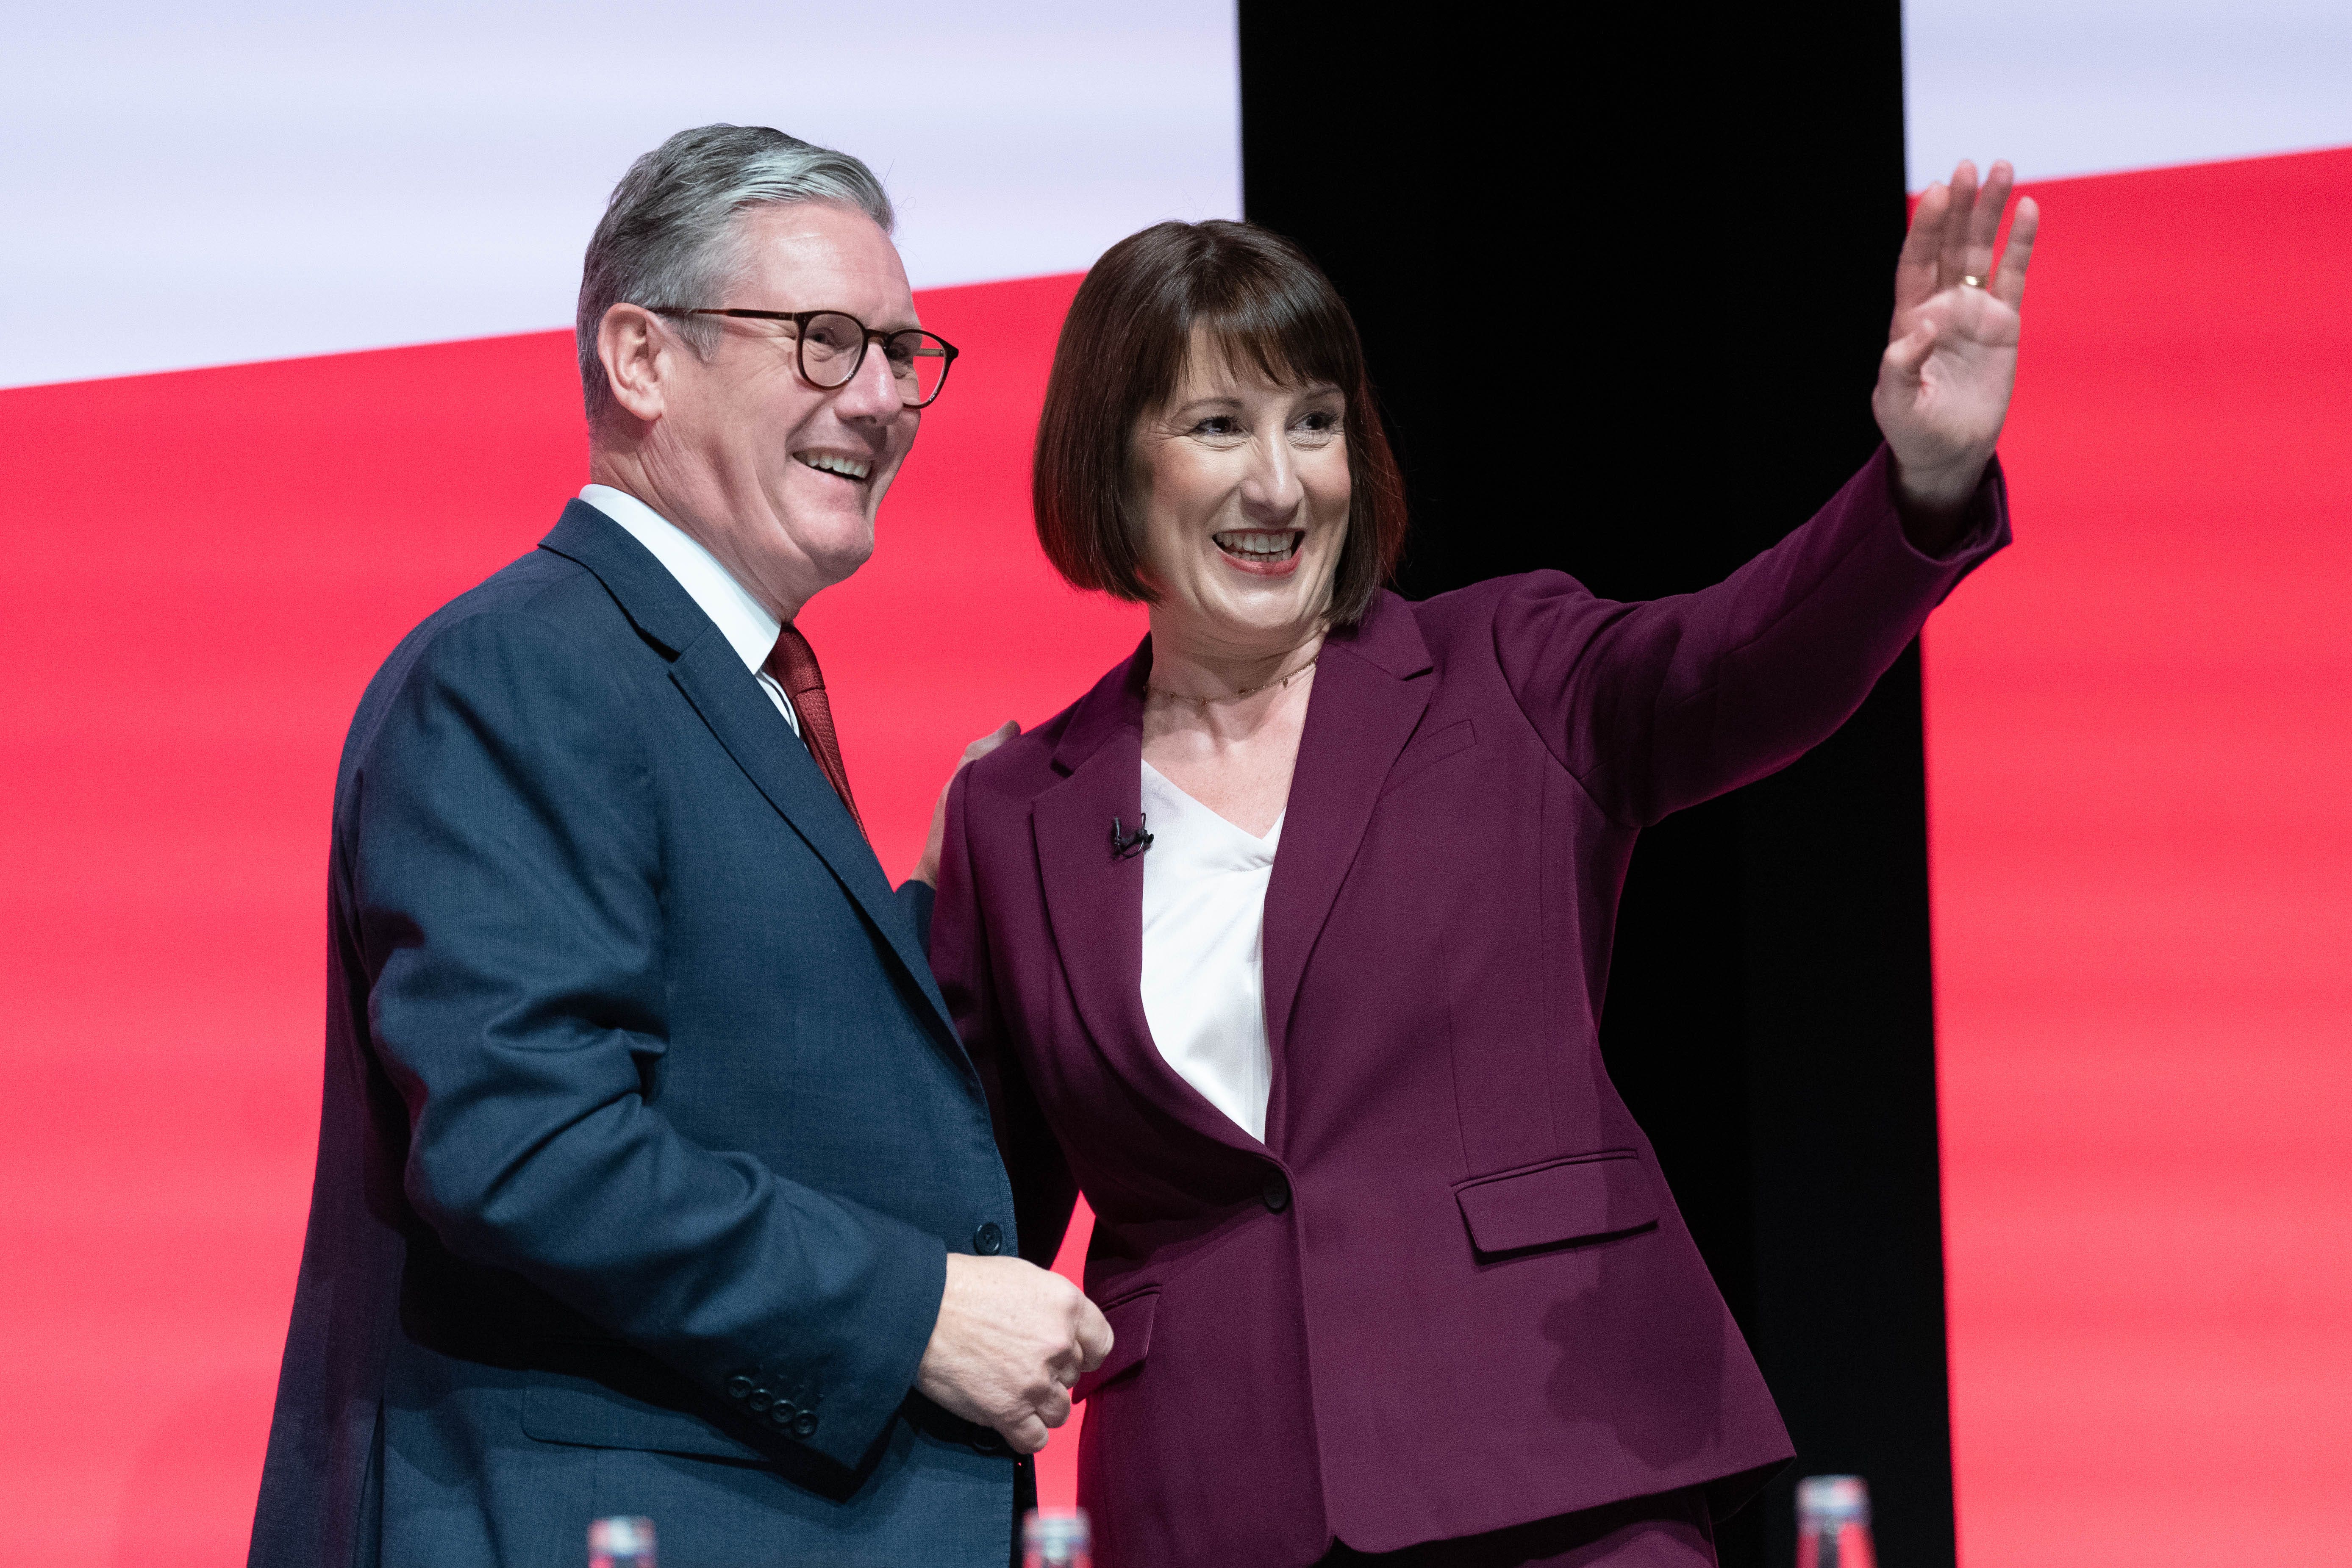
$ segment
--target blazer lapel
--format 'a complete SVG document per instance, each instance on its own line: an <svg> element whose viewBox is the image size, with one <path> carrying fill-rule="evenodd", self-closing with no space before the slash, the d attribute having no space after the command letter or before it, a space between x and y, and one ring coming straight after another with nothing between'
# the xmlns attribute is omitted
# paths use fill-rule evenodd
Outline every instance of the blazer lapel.
<svg viewBox="0 0 2352 1568"><path fill-rule="evenodd" d="M1420 721L1430 699L1430 658L1411 611L1393 594L1382 594L1356 632L1327 640L1315 679L1265 903L1263 948L1264 980L1273 1077L1267 1124L1270 1143L1278 1136L1284 1102L1286 1036L1307 962L1349 869L1387 774Z"/></svg>
<svg viewBox="0 0 2352 1568"><path fill-rule="evenodd" d="M1082 699L1055 753L1054 765L1069 775L1033 799L1031 817L1036 855L1055 944L1083 1024L1097 1048L1130 1087L1206 1138L1241 1150L1257 1145L1168 1066L1151 1036L1141 1001L1143 853L1119 858L1110 847L1113 818L1130 834L1139 826L1142 691L1150 663L1148 642Z"/></svg>
<svg viewBox="0 0 2352 1568"><path fill-rule="evenodd" d="M890 946L930 1005L936 1023L947 1040L961 1044L919 942L867 842L808 753L722 635L652 555L597 510L575 500L541 546L577 561L598 576L643 635L671 655L670 678L753 784L824 863Z"/></svg>

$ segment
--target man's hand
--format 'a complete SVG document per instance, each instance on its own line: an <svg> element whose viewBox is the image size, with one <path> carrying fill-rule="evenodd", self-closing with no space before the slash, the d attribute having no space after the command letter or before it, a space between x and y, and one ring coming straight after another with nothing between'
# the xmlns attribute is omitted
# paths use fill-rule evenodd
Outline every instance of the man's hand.
<svg viewBox="0 0 2352 1568"><path fill-rule="evenodd" d="M1098 1367L1112 1347L1113 1334L1099 1310L1070 1281L1017 1258L949 1254L946 1287L940 1315L917 1373L916 1387L952 1414L998 1431L1019 1454L1035 1453L1046 1445L1048 1429L1063 1426L1071 1413L1070 1388L1086 1373Z"/></svg>
<svg viewBox="0 0 2352 1568"><path fill-rule="evenodd" d="M968 745L937 799L923 855L910 879L936 887L939 879L940 858L942 854L947 801L955 776L962 768L1020 733L1019 722L1008 720L999 728Z"/></svg>
<svg viewBox="0 0 2352 1568"><path fill-rule="evenodd" d="M1996 263L1994 246L2014 174L2007 162L1995 162L1980 191L1973 164L1963 161L1948 184L1930 185L1916 205L1895 273L1895 307L1872 405L1895 461L1899 500L1913 542L1932 553L1949 544L1998 440L2013 389L2025 278L2038 226L2038 208L2031 197L2020 201L2007 244Z"/></svg>

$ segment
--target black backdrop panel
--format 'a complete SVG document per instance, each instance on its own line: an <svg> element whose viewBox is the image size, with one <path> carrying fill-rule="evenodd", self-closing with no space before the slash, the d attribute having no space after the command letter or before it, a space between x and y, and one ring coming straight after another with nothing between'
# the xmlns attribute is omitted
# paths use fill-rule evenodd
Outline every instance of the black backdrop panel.
<svg viewBox="0 0 2352 1568"><path fill-rule="evenodd" d="M1498 574L1557 566L1613 597L1651 597L1709 584L1807 518L1874 447L1867 397L1884 337L1905 206L1898 5L1554 10L1440 7L1381 14L1243 0L1241 14L1244 186L1248 216L1305 243L1352 303L1407 475L1416 522L1399 587L1416 598ZM1793 1476L1853 1470L1873 1482L1883 1560L1914 1568L1954 1563L1916 650L1835 739L1780 775L1668 821L1644 837L1627 884L1602 1034L1612 1075L1647 1129L1719 1283L1756 1348L1801 1450L1798 1465L1759 1503L1720 1527L1726 1564L1791 1563Z"/></svg>

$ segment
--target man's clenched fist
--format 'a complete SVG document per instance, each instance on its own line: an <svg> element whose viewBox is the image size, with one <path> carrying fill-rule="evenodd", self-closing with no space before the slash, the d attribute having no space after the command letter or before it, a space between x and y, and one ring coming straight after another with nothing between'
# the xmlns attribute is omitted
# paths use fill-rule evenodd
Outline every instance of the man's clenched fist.
<svg viewBox="0 0 2352 1568"><path fill-rule="evenodd" d="M1071 1414L1070 1388L1086 1373L1101 1364L1112 1347L1113 1335L1103 1315L1078 1289L1061 1277L1016 1258L950 1254L940 1312L918 1372L916 1388L946 1410L999 1432L1017 1453L1034 1453L1045 1447L1049 1428L1062 1426Z"/></svg>

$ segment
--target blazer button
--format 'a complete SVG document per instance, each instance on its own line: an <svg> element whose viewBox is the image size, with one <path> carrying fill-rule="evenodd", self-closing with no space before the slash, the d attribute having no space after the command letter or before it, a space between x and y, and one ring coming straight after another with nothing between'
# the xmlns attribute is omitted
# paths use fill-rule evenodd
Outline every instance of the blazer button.
<svg viewBox="0 0 2352 1568"><path fill-rule="evenodd" d="M814 1412L803 1410L793 1420L792 1429L794 1435L803 1440L813 1436L818 1426L818 1416Z"/></svg>
<svg viewBox="0 0 2352 1568"><path fill-rule="evenodd" d="M740 1402L747 1398L753 1387L752 1381L747 1376L739 1374L728 1381L725 1390L729 1397Z"/></svg>
<svg viewBox="0 0 2352 1568"><path fill-rule="evenodd" d="M1261 1195L1264 1205L1270 1213L1281 1214L1289 1206L1292 1197L1291 1187L1286 1176L1280 1171L1269 1175L1264 1185Z"/></svg>
<svg viewBox="0 0 2352 1568"><path fill-rule="evenodd" d="M987 1222L980 1226L973 1234L972 1243L974 1250L979 1256L996 1256L1003 1251L1003 1237L1001 1227L995 1222Z"/></svg>
<svg viewBox="0 0 2352 1568"><path fill-rule="evenodd" d="M772 1395L770 1390L762 1387L751 1390L746 1400L749 1409L757 1414L766 1411L772 1401Z"/></svg>

